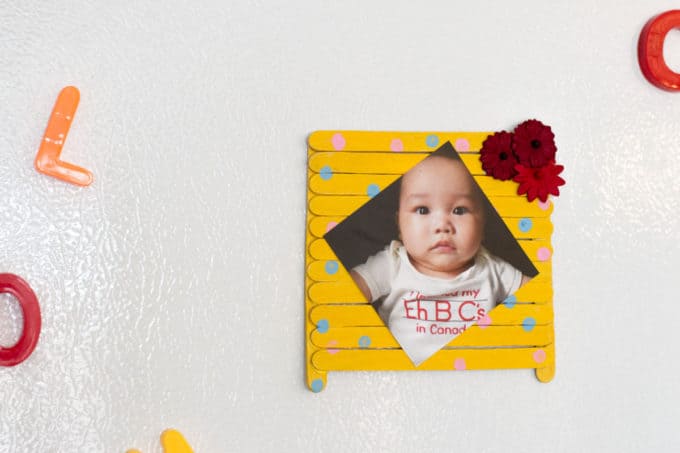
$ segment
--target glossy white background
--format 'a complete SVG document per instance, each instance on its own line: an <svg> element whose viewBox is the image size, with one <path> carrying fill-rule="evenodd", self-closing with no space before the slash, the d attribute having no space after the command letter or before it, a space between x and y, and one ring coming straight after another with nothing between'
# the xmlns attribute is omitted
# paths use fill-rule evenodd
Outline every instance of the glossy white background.
<svg viewBox="0 0 680 453"><path fill-rule="evenodd" d="M159 434L170 426L180 430L197 452L299 451L626 452L680 450L679 333L678 279L680 228L680 94L659 91L644 79L637 66L637 37L648 18L677 6L662 0L413 2L400 0L323 2L257 1L79 1L53 2L0 0L0 272L14 272L28 280L38 295L43 315L43 332L34 355L16 368L0 368L0 452L122 452L131 447L160 453ZM317 129L413 130L505 130L532 116L553 126L567 185L555 203L553 235L557 373L552 384L540 384L529 370L437 373L330 373L327 390L315 395L304 386L303 281L307 133ZM79 87L82 99L61 157L94 171L95 184L83 190L39 174L31 166L56 96L66 84ZM0 296L0 344L9 345L17 338L21 314L12 297ZM680 69L680 32L672 32L666 47L670 66Z"/></svg>

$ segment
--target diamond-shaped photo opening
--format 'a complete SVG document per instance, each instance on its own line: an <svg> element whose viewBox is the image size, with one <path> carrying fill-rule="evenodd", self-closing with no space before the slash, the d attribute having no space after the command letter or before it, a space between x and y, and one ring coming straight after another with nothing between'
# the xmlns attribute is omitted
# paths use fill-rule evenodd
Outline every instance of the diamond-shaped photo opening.
<svg viewBox="0 0 680 453"><path fill-rule="evenodd" d="M417 366L473 325L488 318L489 312L538 272L450 143L446 143L358 209L323 237L327 242L412 362Z"/></svg>

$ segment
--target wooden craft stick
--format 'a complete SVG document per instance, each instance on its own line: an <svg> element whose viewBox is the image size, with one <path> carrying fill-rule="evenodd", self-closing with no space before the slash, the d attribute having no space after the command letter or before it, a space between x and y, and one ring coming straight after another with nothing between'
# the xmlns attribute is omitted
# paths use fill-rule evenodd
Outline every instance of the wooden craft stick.
<svg viewBox="0 0 680 453"><path fill-rule="evenodd" d="M353 282L348 272L339 262L331 260L327 261L319 260L313 260L307 268L307 274L310 279L316 282L342 282L351 283ZM535 263L535 266L540 273L532 279L533 284L542 283L550 283L551 277L551 263Z"/></svg>
<svg viewBox="0 0 680 453"><path fill-rule="evenodd" d="M320 216L348 216L369 201L371 197L367 196L315 196L310 199L308 206L311 213ZM489 199L498 213L503 217L510 217L520 215L524 217L535 218L548 217L552 211L551 207L547 209L543 209L536 203L529 203L524 199L516 197L489 197Z"/></svg>
<svg viewBox="0 0 680 453"><path fill-rule="evenodd" d="M496 326L492 325L484 327L473 326L466 330L465 334L455 338L448 346L455 347L530 347L544 346L553 342L553 325L546 325L536 326L532 329L528 330L520 326ZM317 328L312 332L311 339L312 343L322 349L361 349L366 348L375 349L381 349L385 348L398 349L400 346L386 327L344 327L340 328L330 328L321 333ZM366 346L360 343L364 337L370 337L370 344Z"/></svg>
<svg viewBox="0 0 680 453"><path fill-rule="evenodd" d="M315 352L312 357L313 366L320 370L341 370L345 371L362 370L445 370L481 369L504 368L536 368L542 364L554 362L554 347L552 344L543 347L484 349L463 349L459 350L443 349L416 368L402 350L382 350L360 349L342 351L334 354L324 349Z"/></svg>
<svg viewBox="0 0 680 453"><path fill-rule="evenodd" d="M383 327L384 325L373 306L368 304L344 305L321 304L310 307L309 316L313 324L318 326L320 321L325 320L324 322L329 328L363 326ZM553 310L551 302L543 305L529 304L518 304L510 308L501 304L490 311L491 325L505 325L524 326L530 323L535 326L553 324Z"/></svg>
<svg viewBox="0 0 680 453"><path fill-rule="evenodd" d="M422 160L430 155L427 153L375 153L330 152L313 154L309 159L308 164L312 172L331 177L337 173L364 174L391 174L402 175L412 168ZM473 175L484 175L478 155L471 154L469 155L461 155L462 160Z"/></svg>
<svg viewBox="0 0 680 453"><path fill-rule="evenodd" d="M372 190L383 190L398 179L402 175L394 174L373 174L339 173L323 176L318 173L313 173L309 181L309 187L311 191L318 195L365 195ZM500 181L488 176L484 176L478 175L473 177L487 196L516 196L518 184L509 183L505 181Z"/></svg>
<svg viewBox="0 0 680 453"><path fill-rule="evenodd" d="M550 239L553 231L552 223L548 217L506 217L504 220L506 225L516 239ZM344 220L347 217L339 216L316 216L310 215L308 220L309 226L309 231L315 238L321 238L329 231Z"/></svg>
<svg viewBox="0 0 680 453"><path fill-rule="evenodd" d="M358 303L365 302L365 299L356 285L351 279L333 282L317 282L310 285L308 292L309 297L312 302L316 304L327 304ZM530 281L518 290L515 296L517 300L526 303L544 304L552 300L552 289L550 284Z"/></svg>
<svg viewBox="0 0 680 453"><path fill-rule="evenodd" d="M518 241L520 246L532 262L536 261L543 262L549 261L552 255L552 247L549 241L538 240L534 241ZM336 260L338 259L325 240L321 239L317 239L310 242L308 251L311 258L319 260Z"/></svg>
<svg viewBox="0 0 680 453"><path fill-rule="evenodd" d="M415 152L432 151L447 142L451 142L458 152L467 152L471 150L479 150L483 142L491 132L397 132L347 131L315 131L308 138L309 151L336 151L369 152L382 151L405 152Z"/></svg>

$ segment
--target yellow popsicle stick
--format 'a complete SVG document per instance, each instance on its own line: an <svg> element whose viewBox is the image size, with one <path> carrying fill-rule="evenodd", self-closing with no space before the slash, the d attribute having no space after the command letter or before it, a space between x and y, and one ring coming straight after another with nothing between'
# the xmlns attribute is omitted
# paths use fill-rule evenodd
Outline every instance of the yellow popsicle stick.
<svg viewBox="0 0 680 453"><path fill-rule="evenodd" d="M429 156L429 153L392 153L388 152L378 153L330 152L326 153L316 153L309 158L308 164L311 171L332 179L333 175L342 173L361 174L393 174L402 175L408 171L425 158ZM465 165L473 175L484 175L478 154L461 154L460 156Z"/></svg>
<svg viewBox="0 0 680 453"><path fill-rule="evenodd" d="M353 304L362 302L367 303L366 299L355 284L351 281L340 281L338 282L320 282L314 283L309 287L308 294L310 300L317 304L332 303L346 303Z"/></svg>
<svg viewBox="0 0 680 453"><path fill-rule="evenodd" d="M311 361L312 355L320 349L310 341L305 341L305 354L307 366L306 369L306 383L309 389L315 392L319 392L325 388L327 380L327 371L319 370L312 365ZM316 324L311 321L308 317L305 321L305 331L308 337L316 328ZM309 306L307 302L304 305Z"/></svg>
<svg viewBox="0 0 680 453"><path fill-rule="evenodd" d="M319 174L313 173L309 181L309 187L312 192L319 195L366 195L370 186L376 186L382 191L399 178L402 175L396 174L366 174L344 173L335 174L331 177L326 179ZM474 178L487 196L516 196L518 184L505 181L500 181L488 176L475 176Z"/></svg>
<svg viewBox="0 0 680 453"><path fill-rule="evenodd" d="M335 261L322 261L316 260L311 262L307 268L307 276L312 280L316 282L323 281L337 282L340 281L351 281L351 278L349 274L342 264ZM329 273L329 268L336 269L335 273ZM333 267L329 265L333 263Z"/></svg>
<svg viewBox="0 0 680 453"><path fill-rule="evenodd" d="M322 304L310 308L310 320L317 326L321 320L325 320L330 328L366 326L383 327L384 325L373 306L366 304L349 305L351 304L340 305ZM553 310L551 302L542 305L534 304L517 304L510 308L502 304L497 306L488 313L492 321L490 325L523 326L530 318L533 325L545 325L552 324L553 316Z"/></svg>
<svg viewBox="0 0 680 453"><path fill-rule="evenodd" d="M534 368L554 362L554 348L552 344L541 347L488 349L444 349L436 353L429 359L416 368L410 360L402 350L394 349L379 350L365 349L344 350L337 353L332 353L325 349L315 352L312 357L312 363L315 368L322 370L342 370L346 371L365 370L377 371L382 370L444 370L467 369L520 368Z"/></svg>
<svg viewBox="0 0 680 453"><path fill-rule="evenodd" d="M555 373L555 366L554 351L551 356L547 358L543 364L545 366L541 368L536 368L535 373L538 380L543 383L547 383L551 381L554 377Z"/></svg>
<svg viewBox="0 0 680 453"><path fill-rule="evenodd" d="M352 281L348 272L340 262L332 260L317 260L313 258L308 253L307 258L308 265L306 275L306 287L307 289L313 284L317 282L331 282ZM551 285L552 281L552 264L550 260L542 262L535 260L532 263L539 273L531 281L535 284L542 284ZM332 270L337 267L337 272L333 274Z"/></svg>
<svg viewBox="0 0 680 453"><path fill-rule="evenodd" d="M370 196L350 196L337 195L333 196L316 196L311 198L309 202L309 209L312 214L320 216L348 216L365 204L370 200ZM500 216L505 217L523 217L536 218L548 217L552 211L551 206L544 210L536 203L528 203L526 199L515 197L489 197L489 199Z"/></svg>
<svg viewBox="0 0 680 453"><path fill-rule="evenodd" d="M548 239L552 236L553 228L552 223L548 217L533 218L523 217L505 217L504 221L514 237L518 239ZM343 216L320 216L310 215L308 220L309 226L309 231L314 237L321 238L335 226L343 221L347 217ZM520 230L520 221L527 221L523 219L529 219L531 226L527 231Z"/></svg>
<svg viewBox="0 0 680 453"><path fill-rule="evenodd" d="M546 240L550 241L553 230L553 226L549 218L550 217L517 217L507 216L503 218L506 225L514 237L519 240L530 240L535 239ZM527 228L527 221L531 225Z"/></svg>
<svg viewBox="0 0 680 453"><path fill-rule="evenodd" d="M342 264L332 260L328 261L321 261L317 260L311 262L307 269L307 276L312 280L318 282L344 282L351 283L352 280L347 270L342 265ZM551 278L551 263L536 263L536 267L540 274L533 278L534 283L545 283L550 284Z"/></svg>
<svg viewBox="0 0 680 453"><path fill-rule="evenodd" d="M449 343L449 346L462 347L496 347L517 346L521 347L536 346L544 346L553 342L553 325L535 326L529 331L521 326L489 326L482 328L475 326L468 328L464 334L459 336ZM330 328L322 333L316 328L312 333L311 340L313 344L321 349L353 349L362 348L362 338L370 338L370 342L367 347L371 349L394 348L401 347L386 327L344 327L342 328Z"/></svg>
<svg viewBox="0 0 680 453"><path fill-rule="evenodd" d="M449 141L456 147L459 152L466 152L463 140L466 141L470 150L479 150L483 142L491 132L383 132L361 131L314 131L308 138L309 148L314 151L335 151L339 150L360 152L369 151L391 151L395 146L395 139L400 141L403 148L402 152L431 151ZM436 142L432 139L436 138Z"/></svg>
<svg viewBox="0 0 680 453"><path fill-rule="evenodd" d="M308 309L309 319L315 329L320 320L328 320L330 327L342 327L365 326L384 327L384 324L378 315L375 309L371 305L364 303L365 304L343 305L318 305L308 304Z"/></svg>
<svg viewBox="0 0 680 453"><path fill-rule="evenodd" d="M308 226L309 224L308 232L313 236L317 238L323 237L327 232L331 230L345 219L347 217L341 216L316 216L309 213L308 218Z"/></svg>
<svg viewBox="0 0 680 453"><path fill-rule="evenodd" d="M550 275L546 279L541 279L537 276L518 289L514 294L514 299L516 299L516 303L537 303L535 304L551 303L553 296L552 280Z"/></svg>
<svg viewBox="0 0 680 453"><path fill-rule="evenodd" d="M317 370L311 362L313 355L319 350L311 348L311 344L308 342L306 346L307 374L306 379L308 388L314 392L317 393L321 391L326 387L327 377L327 371L323 370Z"/></svg>
<svg viewBox="0 0 680 453"><path fill-rule="evenodd" d="M366 302L365 297L351 279L332 282L317 282L310 285L308 292L310 300L317 304L326 304L357 303ZM540 283L530 281L518 290L515 295L518 301L525 303L535 303L540 304L549 302L552 298L552 289L550 284Z"/></svg>
<svg viewBox="0 0 680 453"><path fill-rule="evenodd" d="M549 261L552 254L552 248L549 241L541 240L531 240L525 241L523 240L518 242L523 251L524 251L532 262L545 262ZM338 260L337 257L324 239L314 239L309 246L308 252L312 258L318 260Z"/></svg>
<svg viewBox="0 0 680 453"><path fill-rule="evenodd" d="M310 255L313 259L322 260L339 260L328 244L324 239L316 239L311 242L308 246L308 251Z"/></svg>
<svg viewBox="0 0 680 453"><path fill-rule="evenodd" d="M394 174L352 174L344 173L334 175L329 179L325 179L319 174L312 174L309 183L309 189L316 194L323 195L366 195L369 186L373 184L377 186L380 190L384 189L398 179L402 175Z"/></svg>

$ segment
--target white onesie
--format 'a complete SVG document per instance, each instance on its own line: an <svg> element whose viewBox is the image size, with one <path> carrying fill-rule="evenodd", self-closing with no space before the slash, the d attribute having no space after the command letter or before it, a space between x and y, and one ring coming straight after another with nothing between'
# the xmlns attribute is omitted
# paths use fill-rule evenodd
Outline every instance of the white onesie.
<svg viewBox="0 0 680 453"><path fill-rule="evenodd" d="M417 271L410 262L406 250L399 241L393 241L384 250L370 257L364 264L357 266L353 270L363 277L371 293L372 303L384 297L378 308L378 313L402 348L416 366L423 362L468 328L484 318L489 311L519 288L522 278L522 273L506 262L492 255L483 248L477 254L473 266L451 280L427 276Z"/></svg>

